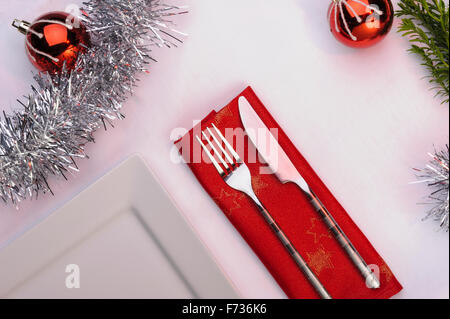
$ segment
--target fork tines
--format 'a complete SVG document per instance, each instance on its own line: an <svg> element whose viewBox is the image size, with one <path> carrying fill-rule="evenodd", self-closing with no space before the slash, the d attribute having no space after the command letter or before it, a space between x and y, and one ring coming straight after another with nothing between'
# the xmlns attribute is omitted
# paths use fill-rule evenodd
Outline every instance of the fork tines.
<svg viewBox="0 0 450 319"><path fill-rule="evenodd" d="M196 135L197 142L198 141L218 172L223 177L227 175L230 172L238 165L242 162L239 156L217 127L212 123L212 127L216 134L209 127L205 128L209 135L209 136L203 131L201 132L203 137L207 142L212 150L213 154L211 152L202 141L202 138ZM225 171L215 158L216 156L225 169ZM217 146L218 147L220 151L217 150ZM222 147L224 143L225 147Z"/></svg>

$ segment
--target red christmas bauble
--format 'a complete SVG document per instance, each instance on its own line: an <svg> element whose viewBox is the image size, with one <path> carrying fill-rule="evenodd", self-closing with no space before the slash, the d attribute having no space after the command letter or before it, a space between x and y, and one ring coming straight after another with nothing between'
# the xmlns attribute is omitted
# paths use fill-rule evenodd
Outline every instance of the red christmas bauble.
<svg viewBox="0 0 450 319"><path fill-rule="evenodd" d="M50 12L39 17L34 22L30 24L26 31L26 50L31 62L41 71L47 71L50 73L55 73L61 71L64 64L68 70L72 70L75 66L79 54L85 52L90 45L90 38L85 27L77 20L75 24L67 12Z"/></svg>
<svg viewBox="0 0 450 319"><path fill-rule="evenodd" d="M392 26L394 16L394 12L392 4L390 0L333 0L329 8L328 17L332 33L337 40L350 47L360 48L372 46L382 40L389 32Z"/></svg>

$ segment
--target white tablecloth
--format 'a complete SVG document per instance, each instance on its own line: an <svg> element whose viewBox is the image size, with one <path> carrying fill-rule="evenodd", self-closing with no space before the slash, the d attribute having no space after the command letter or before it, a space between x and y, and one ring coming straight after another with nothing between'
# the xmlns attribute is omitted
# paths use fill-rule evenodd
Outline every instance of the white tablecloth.
<svg viewBox="0 0 450 319"><path fill-rule="evenodd" d="M174 128L191 128L194 120L200 120L213 108L220 108L250 84L299 149L391 267L405 289L397 298L449 298L449 237L447 233L437 231L438 225L430 221L421 222L427 207L418 205L430 192L425 185L410 185L415 178L412 168L424 166L428 160L427 152L448 143L449 109L434 98L426 81L421 79L426 73L415 56L405 53L409 43L394 31L380 44L370 49L358 50L347 48L336 42L329 32L326 17L329 1L291 0L278 1L242 0L201 0L183 1L173 0L175 4L190 4L190 14L176 18L178 28L190 34L181 48L157 50L153 53L160 63L153 64L150 75L142 75L142 82L125 106L126 120L114 123L117 128L96 133L96 143L87 147L91 159L78 162L82 171L67 182L51 179L56 195L25 202L19 212L8 206L0 205L0 247L8 243L68 201L131 154L140 153L154 170L222 267L245 297L284 297L283 293L239 235L204 191L186 166L173 164L169 159L171 147L170 134ZM1 64L0 69L0 110L9 111L17 106L15 99L29 92L33 69L24 52L24 38L9 25L13 18L33 19L45 12L64 9L72 1L66 0L0 1Z"/></svg>

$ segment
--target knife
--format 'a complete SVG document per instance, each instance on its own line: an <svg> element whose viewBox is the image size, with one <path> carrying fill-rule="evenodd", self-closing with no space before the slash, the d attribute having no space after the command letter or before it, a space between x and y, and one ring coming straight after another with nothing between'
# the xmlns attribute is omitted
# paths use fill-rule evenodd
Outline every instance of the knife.
<svg viewBox="0 0 450 319"><path fill-rule="evenodd" d="M329 229L363 277L365 278L367 287L375 289L380 287L380 283L377 277L372 271L330 213L322 203L296 168L283 149L279 144L276 138L254 110L246 98L242 95L239 99L239 109L241 120L249 138L256 148L261 156L268 165L277 178L283 183L291 182L297 184L306 196L316 211L321 217Z"/></svg>

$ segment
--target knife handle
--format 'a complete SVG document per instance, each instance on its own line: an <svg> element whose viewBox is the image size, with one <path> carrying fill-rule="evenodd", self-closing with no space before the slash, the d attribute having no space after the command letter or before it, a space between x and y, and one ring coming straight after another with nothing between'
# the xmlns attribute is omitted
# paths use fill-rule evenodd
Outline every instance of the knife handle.
<svg viewBox="0 0 450 319"><path fill-rule="evenodd" d="M315 289L322 299L333 299L330 295L314 273L309 267L295 247L288 238L267 210L259 201L255 201L255 203L265 220L270 226L278 238L289 253L297 265L301 270L311 284Z"/></svg>
<svg viewBox="0 0 450 319"><path fill-rule="evenodd" d="M356 267L357 267L361 274L366 280L366 285L372 289L376 289L380 287L380 283L378 278L372 271L364 260L360 255L354 246L335 220L325 207L320 200L312 190L309 191L311 192L307 195L311 203L317 212L322 218L325 223L328 227L330 231L340 244L351 260Z"/></svg>

